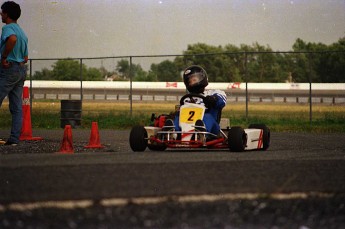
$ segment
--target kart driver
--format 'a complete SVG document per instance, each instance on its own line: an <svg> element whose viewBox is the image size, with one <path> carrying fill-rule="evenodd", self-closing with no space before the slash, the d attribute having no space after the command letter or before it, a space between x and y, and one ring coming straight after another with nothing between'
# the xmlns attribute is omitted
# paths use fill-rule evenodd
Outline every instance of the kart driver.
<svg viewBox="0 0 345 229"><path fill-rule="evenodd" d="M195 128L200 131L206 131L218 135L220 131L220 127L218 122L220 117L221 111L226 104L227 97L224 91L218 90L205 90L205 88L208 84L208 79L206 71L201 67L196 65L192 65L186 69L183 74L183 78L185 86L189 93L195 94L199 94L205 97L204 99L197 97L193 98L195 103L200 104L205 106L206 108L203 120L198 120L195 124ZM173 123L176 130L179 131L179 113L177 112L174 119ZM183 102L191 102L190 98L186 98ZM171 124L172 120L169 120ZM169 125L168 123L165 125Z"/></svg>

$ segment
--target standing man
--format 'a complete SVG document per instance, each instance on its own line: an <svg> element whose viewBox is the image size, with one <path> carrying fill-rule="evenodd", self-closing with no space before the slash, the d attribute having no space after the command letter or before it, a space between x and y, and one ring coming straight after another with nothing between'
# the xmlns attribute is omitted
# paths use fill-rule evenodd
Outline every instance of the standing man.
<svg viewBox="0 0 345 229"><path fill-rule="evenodd" d="M26 69L25 64L28 60L28 38L24 32L17 23L17 21L21 14L21 10L19 5L12 1L7 1L1 5L1 14L2 22L6 24L2 28L0 47L1 62L0 69L0 108L5 97L8 96L9 102L9 109L12 116L12 124L10 137L5 143L5 145L9 145L16 146L19 142L19 138L22 126L22 97L23 87L26 75Z"/></svg>

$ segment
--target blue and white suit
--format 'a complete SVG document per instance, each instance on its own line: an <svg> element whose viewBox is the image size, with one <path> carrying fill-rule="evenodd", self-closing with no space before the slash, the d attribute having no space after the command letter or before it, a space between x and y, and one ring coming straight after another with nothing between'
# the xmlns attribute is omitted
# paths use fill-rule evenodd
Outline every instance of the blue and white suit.
<svg viewBox="0 0 345 229"><path fill-rule="evenodd" d="M216 105L214 107L210 108L206 108L203 120L205 124L206 128L207 131L216 135L220 132L220 127L218 122L217 121L219 114L225 105L226 105L227 97L224 91L218 90L206 90L202 93L199 94L204 96L204 97L213 95L217 97ZM179 121L179 113L177 113L174 120L175 129L180 132ZM201 98L197 97L193 97L194 100L196 104L204 105L206 107L203 100ZM187 103L191 100L187 97L184 102Z"/></svg>

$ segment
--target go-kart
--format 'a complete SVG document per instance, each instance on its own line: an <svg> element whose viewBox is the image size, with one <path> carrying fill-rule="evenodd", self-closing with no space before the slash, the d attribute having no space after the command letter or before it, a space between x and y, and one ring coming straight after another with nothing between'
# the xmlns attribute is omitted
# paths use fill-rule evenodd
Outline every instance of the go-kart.
<svg viewBox="0 0 345 229"><path fill-rule="evenodd" d="M270 130L265 124L252 124L246 129L239 126L230 127L229 123L229 119L224 119L219 116L220 132L218 135L202 130L196 126L196 121L203 119L206 109L205 105L197 104L197 101L203 100L205 97L199 94L185 94L180 100L180 104L174 112L179 112L179 125L181 130L176 131L174 126L166 126L166 120L175 118L170 114L164 114L157 116L153 113L150 120L154 123L149 126L134 126L130 133L129 140L130 146L133 151L143 151L147 148L153 151L163 151L169 148L196 148L219 149L227 149L234 152L241 152L245 150L267 150L270 143Z"/></svg>

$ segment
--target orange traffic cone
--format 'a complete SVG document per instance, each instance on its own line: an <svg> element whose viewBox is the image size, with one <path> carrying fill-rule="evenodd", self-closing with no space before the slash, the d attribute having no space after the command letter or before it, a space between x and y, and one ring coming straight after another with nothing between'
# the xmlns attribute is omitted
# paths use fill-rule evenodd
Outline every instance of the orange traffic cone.
<svg viewBox="0 0 345 229"><path fill-rule="evenodd" d="M98 128L98 123L96 122L92 122L92 126L91 131L89 143L87 146L83 146L86 148L103 148L105 147L100 144L100 138Z"/></svg>
<svg viewBox="0 0 345 229"><path fill-rule="evenodd" d="M29 89L26 85L24 88L23 86L23 101L22 105L23 117L22 130L21 128L20 140L41 140L44 138L40 137L33 137L32 134L31 115L30 110L29 93Z"/></svg>
<svg viewBox="0 0 345 229"><path fill-rule="evenodd" d="M73 145L72 134L72 129L71 125L65 125L64 134L62 142L61 147L58 153L70 153L70 154L74 153Z"/></svg>

